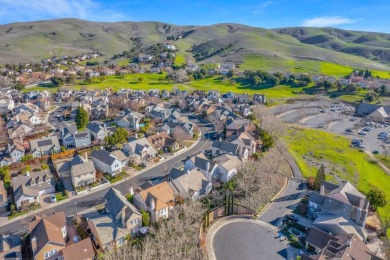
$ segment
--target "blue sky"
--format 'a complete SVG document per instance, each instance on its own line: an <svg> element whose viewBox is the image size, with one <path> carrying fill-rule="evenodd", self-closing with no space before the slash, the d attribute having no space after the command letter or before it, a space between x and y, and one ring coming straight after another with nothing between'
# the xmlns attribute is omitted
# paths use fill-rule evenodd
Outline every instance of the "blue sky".
<svg viewBox="0 0 390 260"><path fill-rule="evenodd" d="M182 25L207 25L226 22L240 23L257 27L272 28L295 26L309 26L324 27L328 26L340 28L368 31L390 32L390 0L367 1L359 0L265 0L261 1L247 0L243 1L227 0L191 0L131 0L123 1L109 0L105 1L101 0L0 0L0 24L6 24L16 22L62 18L79 18L92 21L158 21Z"/></svg>

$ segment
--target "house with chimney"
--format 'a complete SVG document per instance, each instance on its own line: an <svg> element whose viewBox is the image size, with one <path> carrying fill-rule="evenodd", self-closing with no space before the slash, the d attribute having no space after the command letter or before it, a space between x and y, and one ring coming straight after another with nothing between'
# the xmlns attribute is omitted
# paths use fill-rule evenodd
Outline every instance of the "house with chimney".
<svg viewBox="0 0 390 260"><path fill-rule="evenodd" d="M188 158L187 158L184 164L184 171L191 171L194 169L196 169L203 173L206 177L209 182L213 182L213 176L215 176L218 166L216 163L208 159L203 153L200 153L196 155Z"/></svg>
<svg viewBox="0 0 390 260"><path fill-rule="evenodd" d="M96 241L100 248L107 250L121 247L127 242L126 237L130 236L134 237L142 226L142 214L117 190L111 187L104 196L104 208L99 211L93 208L82 213L87 220L89 229L91 230L93 240Z"/></svg>
<svg viewBox="0 0 390 260"><path fill-rule="evenodd" d="M145 189L137 193L133 197L134 205L140 210L144 210L150 212L151 220L153 222L157 222L162 219L165 219L169 217L169 212L173 209L176 204L176 197L175 192L171 185L166 181L165 181L158 184Z"/></svg>
<svg viewBox="0 0 390 260"><path fill-rule="evenodd" d="M94 141L104 141L105 139L105 137L110 136L114 133L116 132L116 127L111 126L107 126L105 123L101 122L90 122L89 124L88 122L87 128L91 135L91 136Z"/></svg>
<svg viewBox="0 0 390 260"><path fill-rule="evenodd" d="M31 243L33 254L33 258L37 260L52 259L58 258L59 259L62 254L62 250L66 247L67 228L66 223L66 218L64 212L56 212L51 215L35 216L33 220L28 223L28 227L30 234Z"/></svg>
<svg viewBox="0 0 390 260"><path fill-rule="evenodd" d="M323 182L320 189L320 192L312 192L309 197L308 202L308 214L314 218L313 226L327 232L331 232L336 235L343 234L356 233L364 242L366 237L365 228L364 230L369 209L369 202L366 197L366 196L359 192L350 182L346 181L338 185L327 182Z"/></svg>

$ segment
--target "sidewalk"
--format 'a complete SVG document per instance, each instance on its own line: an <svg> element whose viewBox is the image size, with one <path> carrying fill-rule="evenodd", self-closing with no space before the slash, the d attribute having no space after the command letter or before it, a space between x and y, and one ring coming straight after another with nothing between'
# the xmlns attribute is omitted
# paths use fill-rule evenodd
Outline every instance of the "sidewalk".
<svg viewBox="0 0 390 260"><path fill-rule="evenodd" d="M178 152L171 157L154 164L152 167L148 167L140 171L135 172L130 176L119 181L111 184L108 186L102 185L104 186L100 186L95 189L82 194L76 195L62 201L50 204L44 209L47 210L63 204L68 203L73 200L73 199L78 198L95 193L107 188L127 181L132 178L136 177L144 172L156 167L157 167L161 164L173 159L177 156L186 151L190 149L199 143L201 134L200 134L197 140L190 146L185 149L183 149ZM23 215L14 218L10 220L8 220L8 216L6 221L1 221L0 222L0 227L2 227L14 222L18 221L27 217L30 215L39 211L39 209L35 211L31 211ZM1 217L1 220L5 218Z"/></svg>

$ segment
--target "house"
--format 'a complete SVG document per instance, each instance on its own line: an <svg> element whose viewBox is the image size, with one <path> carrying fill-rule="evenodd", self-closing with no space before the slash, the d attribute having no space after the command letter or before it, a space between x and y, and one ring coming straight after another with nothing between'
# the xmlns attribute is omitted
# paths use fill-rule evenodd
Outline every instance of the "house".
<svg viewBox="0 0 390 260"><path fill-rule="evenodd" d="M262 94L254 94L253 97L253 102L255 105L259 105L266 104L266 96Z"/></svg>
<svg viewBox="0 0 390 260"><path fill-rule="evenodd" d="M88 219L88 227L90 228L94 241L104 250L120 247L126 243L126 238L128 235L133 236L137 234L142 225L142 215L117 189L110 188L104 196L105 203L104 208L101 212L97 212L95 209L89 210L82 215Z"/></svg>
<svg viewBox="0 0 390 260"><path fill-rule="evenodd" d="M361 103L357 109L356 112L359 116L370 118L370 116L372 120L377 121L384 122L382 121L388 120L390 112L390 106L377 105L375 104Z"/></svg>
<svg viewBox="0 0 390 260"><path fill-rule="evenodd" d="M130 129L135 131L139 131L141 119L145 116L137 112L131 111L130 109L126 109L117 114L114 120L114 123L119 127Z"/></svg>
<svg viewBox="0 0 390 260"><path fill-rule="evenodd" d="M257 144L253 139L252 137L245 133L241 133L237 135L232 135L227 138L226 137L226 141L232 143L232 144L236 144L240 146L248 149L250 155L251 155L256 152Z"/></svg>
<svg viewBox="0 0 390 260"><path fill-rule="evenodd" d="M122 150L126 156L130 157L130 160L136 163L139 163L143 161L150 160L150 159L155 157L157 153L157 152L144 136L144 138L137 139L135 138L130 138L128 143L124 145Z"/></svg>
<svg viewBox="0 0 390 260"><path fill-rule="evenodd" d="M30 234L31 244L33 252L33 256L35 260L51 259L60 258L62 253L61 251L65 248L66 244L65 240L67 236L66 218L64 212L55 212L54 214L46 216L35 216L33 220L28 223L28 227Z"/></svg>
<svg viewBox="0 0 390 260"><path fill-rule="evenodd" d="M134 205L140 210L144 210L150 212L151 220L153 222L157 222L161 219L165 219L169 217L169 211L173 209L176 204L176 198L174 190L168 182L165 181L146 189L141 191L133 196Z"/></svg>
<svg viewBox="0 0 390 260"><path fill-rule="evenodd" d="M109 106L107 105L95 105L97 106L92 106L91 109L90 118L93 120L104 119L108 117L109 113Z"/></svg>
<svg viewBox="0 0 390 260"><path fill-rule="evenodd" d="M96 170L93 161L89 160L88 161L88 157L84 158L80 155L76 155L70 163L71 165L71 171L70 169L72 183L74 187L85 186L86 186L96 181Z"/></svg>
<svg viewBox="0 0 390 260"><path fill-rule="evenodd" d="M55 193L55 182L53 176L49 170L41 170L43 171L31 172L27 172L26 175L18 175L17 177L13 177L11 181L11 185L13 189L14 201L16 205L17 209L23 209L29 207L33 203L40 203L40 196L43 194Z"/></svg>
<svg viewBox="0 0 390 260"><path fill-rule="evenodd" d="M116 150L111 152L111 155L117 158L121 163L122 167L123 167L127 166L129 161L129 157L125 155L122 151L123 150Z"/></svg>
<svg viewBox="0 0 390 260"><path fill-rule="evenodd" d="M358 236L355 234L333 235L316 228L312 227L306 239L306 249L307 249L316 253L310 256L306 254L302 254L301 259L304 260L327 259L336 259L345 260L349 259L362 260L380 260L381 258L375 256Z"/></svg>
<svg viewBox="0 0 390 260"><path fill-rule="evenodd" d="M0 235L0 259L9 260L22 260L21 247L21 239L19 236L9 235Z"/></svg>
<svg viewBox="0 0 390 260"><path fill-rule="evenodd" d="M208 160L204 154L202 153L197 154L197 155L187 158L184 164L184 171L190 171L194 169L196 169L200 171L206 176L207 180L211 182L213 180L213 176L217 173L216 172L218 165L216 164L212 161Z"/></svg>
<svg viewBox="0 0 390 260"><path fill-rule="evenodd" d="M30 142L30 150L33 156L33 158L39 158L46 155L50 155L58 153L62 150L61 149L58 139L58 137L53 135L54 136L50 136L43 138L32 140Z"/></svg>
<svg viewBox="0 0 390 260"><path fill-rule="evenodd" d="M339 185L331 184L333 183L323 182L321 186L320 192L312 192L309 197L308 210L309 214L313 215L313 218L323 214L332 214L337 216L341 216L348 220L351 220L361 227L365 227L366 219L368 214L369 202L366 198L366 196L359 192L352 184L348 182L343 182Z"/></svg>
<svg viewBox="0 0 390 260"><path fill-rule="evenodd" d="M8 148L6 152L6 153L11 159L13 163L16 163L21 161L23 156L25 155L25 148L23 142L16 139L13 139L13 143L12 144L8 144Z"/></svg>
<svg viewBox="0 0 390 260"><path fill-rule="evenodd" d="M149 136L147 139L148 141L153 147L156 151L162 149L165 151L174 151L180 148L179 147L178 141L177 143L176 140L172 138L166 133L162 132L163 133L158 133L154 135Z"/></svg>
<svg viewBox="0 0 390 260"><path fill-rule="evenodd" d="M231 70L235 70L236 68L237 67L233 64L221 64L220 67L220 69Z"/></svg>
<svg viewBox="0 0 390 260"><path fill-rule="evenodd" d="M35 130L33 126L28 122L20 122L18 123L11 128L13 129L9 129L9 137L12 138L18 138L27 136L31 135L35 133Z"/></svg>
<svg viewBox="0 0 390 260"><path fill-rule="evenodd" d="M77 148L84 147L91 145L91 135L89 131L87 130L81 130L83 131L78 130L76 126L74 125L66 125L60 132L60 138L64 147L69 148L69 147L73 147Z"/></svg>
<svg viewBox="0 0 390 260"><path fill-rule="evenodd" d="M242 165L242 163L241 159L237 156L228 154L224 154L213 159L214 163L218 166L214 173L212 177L212 181L219 181L225 183L229 181L232 177L236 175L239 169Z"/></svg>
<svg viewBox="0 0 390 260"><path fill-rule="evenodd" d="M73 260L92 260L96 259L96 254L91 238L88 237L76 243L71 244L65 247L62 251L62 256L64 260L70 259Z"/></svg>
<svg viewBox="0 0 390 260"><path fill-rule="evenodd" d="M24 122L28 121L31 125L39 125L45 122L44 121L40 116L39 116L28 111L21 111L14 115L13 120L17 122Z"/></svg>
<svg viewBox="0 0 390 260"><path fill-rule="evenodd" d="M96 170L103 173L107 173L111 175L115 175L120 172L122 171L123 165L122 167L122 162L116 157L110 153L104 150L94 150L91 154L90 156L95 166Z"/></svg>
<svg viewBox="0 0 390 260"><path fill-rule="evenodd" d="M100 141L104 141L105 139L105 137L110 136L116 131L116 128L114 127L107 127L107 125L103 123L99 122L90 122L89 124L88 122L87 128L90 133L93 140L95 141L99 140Z"/></svg>
<svg viewBox="0 0 390 260"><path fill-rule="evenodd" d="M142 54L138 56L139 63L140 62L147 62L152 60L153 58L154 57L150 55L146 55Z"/></svg>
<svg viewBox="0 0 390 260"><path fill-rule="evenodd" d="M197 200L201 197L208 194L212 188L212 183L207 180L206 176L202 172L195 168L190 171L187 171L183 174L177 178L170 181L172 185L176 190L175 194L179 194L177 196L183 199Z"/></svg>
<svg viewBox="0 0 390 260"><path fill-rule="evenodd" d="M237 102L241 104L245 104L249 103L249 95L246 93L242 94L240 94L236 96L236 98Z"/></svg>
<svg viewBox="0 0 390 260"><path fill-rule="evenodd" d="M219 98L219 91L213 90L211 90L207 93L206 98L210 101L217 102Z"/></svg>
<svg viewBox="0 0 390 260"><path fill-rule="evenodd" d="M237 144L230 143L230 142L215 141L212 143L211 152L213 157L219 156L224 154L228 154L235 155L239 157L244 160L248 159L248 153L249 155L248 149L244 147Z"/></svg>
<svg viewBox="0 0 390 260"><path fill-rule="evenodd" d="M15 113L18 113L22 111L26 111L31 113L32 114L38 113L39 111L39 107L29 102L25 103L22 103L15 107L14 110Z"/></svg>
<svg viewBox="0 0 390 260"><path fill-rule="evenodd" d="M367 236L364 229L369 207L369 203L365 196L358 191L353 185L348 182L343 182L339 185L331 184L333 183L323 182L321 186L320 192L312 192L309 197L308 201L308 214L314 219L313 226L321 229L327 232L331 232L336 235L343 234L355 233L364 241Z"/></svg>
<svg viewBox="0 0 390 260"><path fill-rule="evenodd" d="M12 99L0 99L0 114L6 114L12 111L15 107L14 100Z"/></svg>
<svg viewBox="0 0 390 260"><path fill-rule="evenodd" d="M5 213L7 211L8 201L7 191L4 187L4 183L1 179L0 181L0 214L3 213Z"/></svg>

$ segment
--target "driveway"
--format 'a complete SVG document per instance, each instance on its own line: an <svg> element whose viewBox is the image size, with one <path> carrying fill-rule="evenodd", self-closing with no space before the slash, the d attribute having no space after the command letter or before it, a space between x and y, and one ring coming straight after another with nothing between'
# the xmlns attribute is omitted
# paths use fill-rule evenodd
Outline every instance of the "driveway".
<svg viewBox="0 0 390 260"><path fill-rule="evenodd" d="M238 259L253 260L271 260L287 259L287 253L286 244L277 237L277 233L273 229L268 227L257 220L240 218L236 218L220 223L216 223L214 228L210 230L208 243L212 243L214 255L211 256L210 259L225 260L234 260Z"/></svg>

